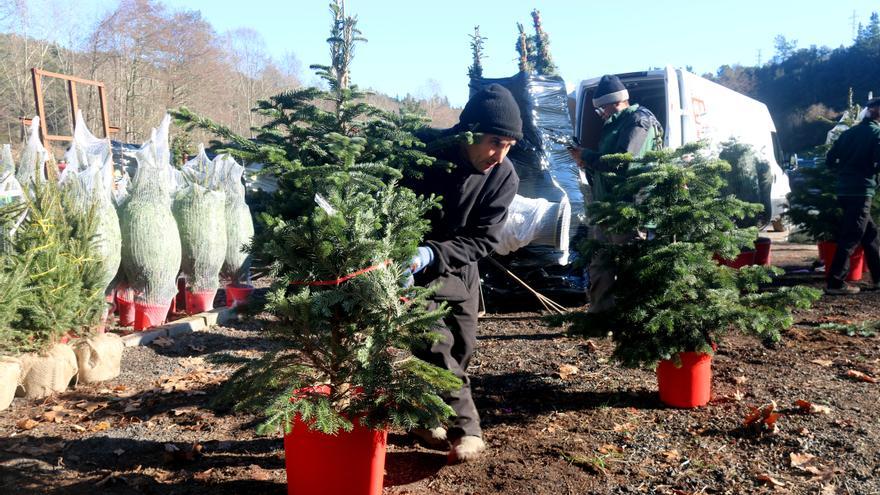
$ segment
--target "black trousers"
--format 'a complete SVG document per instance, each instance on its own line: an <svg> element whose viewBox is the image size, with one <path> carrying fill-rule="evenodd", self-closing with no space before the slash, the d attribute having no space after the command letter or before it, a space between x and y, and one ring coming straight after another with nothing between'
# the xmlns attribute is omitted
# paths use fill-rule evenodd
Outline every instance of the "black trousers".
<svg viewBox="0 0 880 495"><path fill-rule="evenodd" d="M838 231L835 239L837 246L834 258L830 267L825 267L829 271L828 288L838 288L843 287L845 279L850 267L850 257L859 244L864 248L865 259L874 283L880 282L880 237L876 226L871 216L872 197L860 196L838 196L838 203L843 212Z"/></svg>
<svg viewBox="0 0 880 495"><path fill-rule="evenodd" d="M473 296L464 301L446 301L451 311L434 331L443 337L428 349L414 350L414 356L452 372L463 382L461 389L444 397L444 399L455 412L456 418L447 433L449 440L455 440L465 435L481 437L480 419L472 397L469 377L466 371L474 352L476 345L479 294L477 285L477 292L472 292ZM436 309L438 302L430 303L429 309Z"/></svg>

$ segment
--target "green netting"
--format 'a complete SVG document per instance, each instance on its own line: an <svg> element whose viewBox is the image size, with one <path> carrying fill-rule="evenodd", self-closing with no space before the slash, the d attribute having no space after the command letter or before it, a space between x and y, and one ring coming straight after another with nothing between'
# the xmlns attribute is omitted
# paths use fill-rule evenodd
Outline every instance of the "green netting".
<svg viewBox="0 0 880 495"><path fill-rule="evenodd" d="M756 203L764 205L764 211L753 218L745 219L742 223L746 225L756 225L765 224L769 219L772 208L771 197L771 189L773 178L769 163L761 159L751 145L734 140L723 142L719 158L728 162L731 166L731 171L724 176L727 186L721 191L722 195L733 194L736 198L751 203Z"/></svg>

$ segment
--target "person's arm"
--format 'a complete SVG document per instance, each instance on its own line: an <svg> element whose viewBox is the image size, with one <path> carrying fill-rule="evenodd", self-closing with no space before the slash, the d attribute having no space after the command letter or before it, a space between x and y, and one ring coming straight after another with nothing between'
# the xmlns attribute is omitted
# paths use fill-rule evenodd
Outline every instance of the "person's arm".
<svg viewBox="0 0 880 495"><path fill-rule="evenodd" d="M473 213L474 217L458 236L442 241L433 240L424 242L433 250L435 256L434 261L425 271L429 273L443 274L470 264L490 254L498 245L502 228L506 219L508 208L517 191L519 180L512 168L506 176L495 182L490 184L490 188L484 191Z"/></svg>
<svg viewBox="0 0 880 495"><path fill-rule="evenodd" d="M827 168L833 170L838 168L838 163L840 156L840 149L841 137L844 136L840 136L836 139L827 153L825 159L825 164Z"/></svg>

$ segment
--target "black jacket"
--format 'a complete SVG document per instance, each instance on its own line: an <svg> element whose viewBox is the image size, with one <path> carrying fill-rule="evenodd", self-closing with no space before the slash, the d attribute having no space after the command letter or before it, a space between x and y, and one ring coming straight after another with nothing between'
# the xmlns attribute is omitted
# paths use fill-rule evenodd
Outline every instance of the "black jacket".
<svg viewBox="0 0 880 495"><path fill-rule="evenodd" d="M442 197L441 208L431 210L427 216L431 226L423 242L434 251L434 262L415 277L419 285L441 284L434 298L452 301L464 301L476 296L479 279L476 262L491 253L499 243L499 236L507 216L507 210L518 189L519 179L508 157L484 173L477 171L470 163L459 145L432 153L439 160L424 172L423 178L416 180L405 180L404 185L426 197L434 194ZM444 162L454 163L451 171Z"/></svg>

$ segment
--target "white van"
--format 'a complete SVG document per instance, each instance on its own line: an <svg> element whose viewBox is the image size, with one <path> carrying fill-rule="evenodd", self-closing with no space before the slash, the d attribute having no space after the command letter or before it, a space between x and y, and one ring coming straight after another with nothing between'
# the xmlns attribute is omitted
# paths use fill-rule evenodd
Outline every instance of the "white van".
<svg viewBox="0 0 880 495"><path fill-rule="evenodd" d="M651 110L663 126L665 147L674 148L706 138L717 153L721 143L732 138L752 146L761 159L769 163L773 178L770 196L772 207L770 219L777 219L781 214L790 188L788 178L779 165L782 159L775 126L765 104L684 70L668 66L664 69L616 74L628 90L631 103L637 103ZM603 121L593 112L592 96L601 76L581 81L569 100L575 134L583 146L596 149Z"/></svg>

